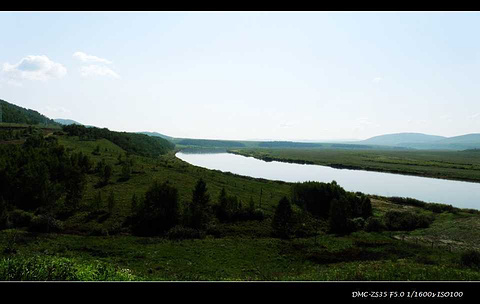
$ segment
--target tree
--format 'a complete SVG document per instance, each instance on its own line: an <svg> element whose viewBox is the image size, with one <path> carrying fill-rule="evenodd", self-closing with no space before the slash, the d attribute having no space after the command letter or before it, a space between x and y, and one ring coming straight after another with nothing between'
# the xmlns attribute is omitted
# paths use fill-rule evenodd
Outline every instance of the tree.
<svg viewBox="0 0 480 304"><path fill-rule="evenodd" d="M85 190L86 182L85 174L83 173L81 168L73 164L68 171L68 178L66 181L65 186L66 194L66 198L65 202L74 209L77 209L82 198Z"/></svg>
<svg viewBox="0 0 480 304"><path fill-rule="evenodd" d="M98 191L97 194L94 199L93 203L93 207L97 212L102 207L103 203L101 191Z"/></svg>
<svg viewBox="0 0 480 304"><path fill-rule="evenodd" d="M291 204L287 197L284 196L279 202L276 209L272 222L272 226L275 235L284 238L289 238L292 233L293 227L293 212Z"/></svg>
<svg viewBox="0 0 480 304"><path fill-rule="evenodd" d="M146 193L144 198L136 209L136 211L133 217L133 229L136 234L143 235L159 235L178 224L180 215L179 213L178 194L178 190L167 182L161 184L155 180Z"/></svg>
<svg viewBox="0 0 480 304"><path fill-rule="evenodd" d="M121 179L122 181L126 181L126 180L130 179L131 175L131 162L127 160L128 161L123 162L122 164Z"/></svg>
<svg viewBox="0 0 480 304"><path fill-rule="evenodd" d="M192 200L189 205L187 219L187 225L192 228L199 229L203 229L207 225L210 220L210 212L211 212L209 203L210 197L207 191L206 183L202 179L198 180L198 181L192 194Z"/></svg>
<svg viewBox="0 0 480 304"><path fill-rule="evenodd" d="M351 224L349 220L352 212L350 202L342 197L342 198L333 200L330 205L329 220L329 224L330 232L341 234L349 233L352 229Z"/></svg>
<svg viewBox="0 0 480 304"><path fill-rule="evenodd" d="M136 210L137 212L138 200L136 194L134 193L131 199L131 210L132 214L135 214Z"/></svg>
<svg viewBox="0 0 480 304"><path fill-rule="evenodd" d="M107 200L107 204L108 212L111 214L113 210L113 209L115 206L115 202L114 193L112 189Z"/></svg>
<svg viewBox="0 0 480 304"><path fill-rule="evenodd" d="M105 185L107 185L112 175L113 171L112 165L108 164L103 168L102 181L102 183Z"/></svg>

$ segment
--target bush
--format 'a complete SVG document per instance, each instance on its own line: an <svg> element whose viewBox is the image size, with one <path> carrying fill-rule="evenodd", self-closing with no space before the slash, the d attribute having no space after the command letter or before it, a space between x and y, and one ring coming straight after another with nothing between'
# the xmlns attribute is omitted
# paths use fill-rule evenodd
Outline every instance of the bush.
<svg viewBox="0 0 480 304"><path fill-rule="evenodd" d="M461 256L461 264L462 264L467 267L476 268L480 268L480 252L472 249L464 252Z"/></svg>
<svg viewBox="0 0 480 304"><path fill-rule="evenodd" d="M203 239L205 236L205 232L196 229L185 227L178 225L171 229L167 232L166 237L171 240L175 240L194 239Z"/></svg>
<svg viewBox="0 0 480 304"><path fill-rule="evenodd" d="M29 226L34 216L32 213L17 209L14 209L16 210L11 211L8 216L8 220L13 226L14 227L25 227Z"/></svg>
<svg viewBox="0 0 480 304"><path fill-rule="evenodd" d="M380 232L386 229L385 225L383 223L380 219L374 217L370 217L366 220L364 230L368 232Z"/></svg>
<svg viewBox="0 0 480 304"><path fill-rule="evenodd" d="M424 208L427 210L429 210L435 213L442 213L444 212L457 213L459 209L454 207L451 205L442 204L434 203L427 203Z"/></svg>
<svg viewBox="0 0 480 304"><path fill-rule="evenodd" d="M259 220L259 221L263 220L265 216L262 210L258 209L255 209L255 204L252 198L250 200L249 205L246 209L243 205L242 202L238 200L238 197L227 194L224 188L223 188L218 199L218 204L213 206L215 210L214 212L219 220L223 223L228 223L238 221Z"/></svg>
<svg viewBox="0 0 480 304"><path fill-rule="evenodd" d="M47 233L54 232L59 232L63 230L63 223L60 221L55 219L55 218L44 215L34 216L29 226L28 227L28 231L33 232L43 232Z"/></svg>
<svg viewBox="0 0 480 304"><path fill-rule="evenodd" d="M359 218L355 218L352 220L352 224L354 231L356 231L364 229L366 222L362 217L357 217Z"/></svg>
<svg viewBox="0 0 480 304"><path fill-rule="evenodd" d="M292 186L292 202L317 217L324 218L328 218L332 200L337 199L337 200L346 195L346 191L335 182L330 183L310 182L297 183Z"/></svg>
<svg viewBox="0 0 480 304"><path fill-rule="evenodd" d="M395 231L409 231L414 230L420 228L428 228L433 221L433 217L425 215L417 214L411 212L389 211L384 215L384 221L386 226L388 230Z"/></svg>

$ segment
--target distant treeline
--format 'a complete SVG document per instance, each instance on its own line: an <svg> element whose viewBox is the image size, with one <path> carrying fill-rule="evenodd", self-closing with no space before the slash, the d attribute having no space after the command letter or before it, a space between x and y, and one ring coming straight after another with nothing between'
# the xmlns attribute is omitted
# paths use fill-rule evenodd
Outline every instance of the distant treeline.
<svg viewBox="0 0 480 304"><path fill-rule="evenodd" d="M34 125L39 124L56 124L54 121L41 114L36 111L28 109L23 108L9 103L3 100L0 100L0 122L7 123L30 124Z"/></svg>
<svg viewBox="0 0 480 304"><path fill-rule="evenodd" d="M213 147L245 147L245 144L241 143L242 142L230 141L215 140L195 139L183 139L176 143L180 145L192 146Z"/></svg>
<svg viewBox="0 0 480 304"><path fill-rule="evenodd" d="M323 147L324 145L325 144L313 143L302 143L298 142L280 141L275 141L271 142L262 142L257 146L264 148L312 148Z"/></svg>
<svg viewBox="0 0 480 304"><path fill-rule="evenodd" d="M128 152L131 153L144 156L156 156L167 153L169 151L173 150L174 144L160 137L152 137L147 135L134 133L120 132L111 131L106 128L101 129L94 127L88 128L81 125L69 125L67 126L63 126L63 131L68 133L71 136L78 136L82 140L94 140L104 138L112 142Z"/></svg>

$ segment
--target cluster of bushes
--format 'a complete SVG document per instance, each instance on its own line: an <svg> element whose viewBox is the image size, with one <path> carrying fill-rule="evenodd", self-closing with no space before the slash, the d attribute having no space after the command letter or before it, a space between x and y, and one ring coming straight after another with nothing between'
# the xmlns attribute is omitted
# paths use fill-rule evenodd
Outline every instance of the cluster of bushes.
<svg viewBox="0 0 480 304"><path fill-rule="evenodd" d="M386 230L395 231L410 231L423 228L428 228L434 220L433 216L405 211L389 211L384 214L383 218L371 217L366 220L365 224L363 229L368 232L378 232Z"/></svg>
<svg viewBox="0 0 480 304"><path fill-rule="evenodd" d="M410 231L421 228L428 228L434 219L432 216L410 212L395 211L393 210L387 212L384 216L384 222L385 226L388 230L395 231Z"/></svg>
<svg viewBox="0 0 480 304"><path fill-rule="evenodd" d="M92 164L88 156L81 153L75 153L67 154L63 146L59 145L56 138L50 137L45 138L40 134L32 134L23 145L10 145L0 146L0 224L3 228L11 224L15 225L14 221L8 219L16 215L8 215L18 209L35 213L36 215L51 214L61 209L77 209L84 193L86 182L86 176L91 170Z"/></svg>
<svg viewBox="0 0 480 304"><path fill-rule="evenodd" d="M239 199L235 196L227 194L223 187L218 199L218 204L214 206L214 212L221 223L226 223L239 221L256 220L264 220L264 214L262 210L255 208L255 203L251 197L248 207L245 207Z"/></svg>
<svg viewBox="0 0 480 304"><path fill-rule="evenodd" d="M36 214L22 210L18 209L13 210L4 214L3 221L3 227L27 228L31 232L59 232L63 230L63 223L59 220L50 215L44 214Z"/></svg>
<svg viewBox="0 0 480 304"><path fill-rule="evenodd" d="M102 161L97 162L95 169L95 172L100 179L97 185L97 187L99 187L104 186L108 184L113 174L113 168L109 163L108 165L104 159L100 160Z"/></svg>
<svg viewBox="0 0 480 304"><path fill-rule="evenodd" d="M72 125L62 126L64 132L71 136L79 136L80 139L85 140L94 140L104 138L114 143L126 151L135 154L145 156L157 156L173 150L174 144L165 139L158 137L153 137L143 134L111 131L106 128L86 127L81 125Z"/></svg>
<svg viewBox="0 0 480 304"><path fill-rule="evenodd" d="M328 220L330 231L334 233L348 233L363 228L366 219L372 215L372 208L370 199L361 193L355 193L347 192L334 181L330 183L311 182L297 183L292 186L292 202L315 217L321 219Z"/></svg>
<svg viewBox="0 0 480 304"><path fill-rule="evenodd" d="M436 213L441 213L446 212L455 213L459 211L459 209L454 207L451 205L442 204L434 203L428 203L415 199L411 198L397 197L390 197L389 200L394 203L397 204L402 205L419 207L433 212Z"/></svg>
<svg viewBox="0 0 480 304"><path fill-rule="evenodd" d="M462 253L460 259L461 264L467 267L473 268L480 269L480 252L479 252L475 250L471 249Z"/></svg>
<svg viewBox="0 0 480 304"><path fill-rule="evenodd" d="M5 141L16 140L24 137L28 135L28 129L15 130L11 129L2 129L4 128L0 129L0 141Z"/></svg>
<svg viewBox="0 0 480 304"><path fill-rule="evenodd" d="M203 238L208 230L218 221L225 223L244 220L262 220L264 216L263 212L255 209L253 199L247 208L243 207L237 197L228 195L223 188L217 204L212 204L206 184L201 178L193 189L191 201L187 202L180 208L178 197L178 190L167 181L163 183L156 181L152 184L145 194L139 199L135 194L132 198L132 215L128 220L132 228L133 234L144 236L155 236L162 235L172 239L199 238Z"/></svg>

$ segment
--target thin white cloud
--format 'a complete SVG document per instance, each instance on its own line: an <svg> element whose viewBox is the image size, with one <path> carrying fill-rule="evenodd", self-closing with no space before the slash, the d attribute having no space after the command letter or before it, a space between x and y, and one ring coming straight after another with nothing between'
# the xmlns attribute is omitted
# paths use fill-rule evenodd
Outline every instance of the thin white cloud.
<svg viewBox="0 0 480 304"><path fill-rule="evenodd" d="M377 77L373 79L374 84L375 83L378 83L382 81L384 79L380 77Z"/></svg>
<svg viewBox="0 0 480 304"><path fill-rule="evenodd" d="M468 117L471 119L475 119L479 117L480 117L480 113L475 113L477 114L474 114Z"/></svg>
<svg viewBox="0 0 480 304"><path fill-rule="evenodd" d="M67 73L67 69L62 64L54 62L44 55L39 56L29 55L16 64L4 63L1 70L8 84L19 85L21 80L34 80L45 81L49 79L60 78L64 77Z"/></svg>
<svg viewBox="0 0 480 304"><path fill-rule="evenodd" d="M86 53L82 52L75 52L73 55L73 57L78 59L82 61L82 62L91 63L99 63L112 64L112 62L106 59L102 58L92 55L87 55Z"/></svg>
<svg viewBox="0 0 480 304"><path fill-rule="evenodd" d="M115 72L109 68L104 66L94 65L87 65L89 66L85 66L81 67L80 71L82 76L84 77L99 76L105 76L115 78L117 79L121 77Z"/></svg>

